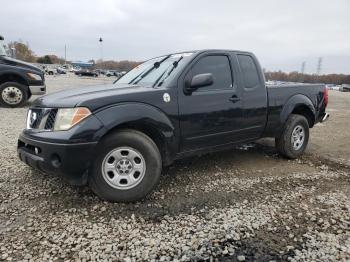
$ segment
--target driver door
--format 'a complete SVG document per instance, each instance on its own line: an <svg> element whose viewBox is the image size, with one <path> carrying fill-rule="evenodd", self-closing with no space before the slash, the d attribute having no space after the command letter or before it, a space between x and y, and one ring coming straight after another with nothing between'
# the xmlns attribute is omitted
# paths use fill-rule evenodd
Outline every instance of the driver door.
<svg viewBox="0 0 350 262"><path fill-rule="evenodd" d="M240 95L234 81L233 76L231 57L228 53L214 53L199 56L195 59L186 73L180 85L179 92L179 106L181 139L181 151L184 152L231 143L240 140L240 123L242 119L242 103L240 99ZM186 92L186 82L190 82L195 75L208 73L213 75L213 82L211 85L199 88L190 93Z"/></svg>

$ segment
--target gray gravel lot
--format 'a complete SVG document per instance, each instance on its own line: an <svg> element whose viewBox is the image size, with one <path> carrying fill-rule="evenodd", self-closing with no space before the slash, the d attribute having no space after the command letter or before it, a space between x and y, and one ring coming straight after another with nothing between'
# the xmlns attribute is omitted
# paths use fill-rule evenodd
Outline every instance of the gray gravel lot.
<svg viewBox="0 0 350 262"><path fill-rule="evenodd" d="M329 109L331 116L329 121L312 129L310 146L302 159L291 161L279 157L273 147L273 141L267 139L227 151L179 161L164 170L161 182L156 191L144 201L133 204L113 204L101 201L86 187L71 187L58 177L50 176L31 169L18 160L16 152L17 137L24 127L27 108L7 109L0 107L0 260L9 261L134 261L138 260L183 261L211 260L230 261L286 261L350 261L350 94L331 91ZM79 78L75 76L47 77L48 93L78 86L111 83L114 79L104 78Z"/></svg>

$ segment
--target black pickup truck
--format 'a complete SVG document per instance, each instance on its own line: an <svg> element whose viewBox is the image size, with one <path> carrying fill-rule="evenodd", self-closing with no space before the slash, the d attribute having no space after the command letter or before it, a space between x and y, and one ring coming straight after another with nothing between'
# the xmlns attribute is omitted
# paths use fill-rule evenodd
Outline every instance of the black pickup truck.
<svg viewBox="0 0 350 262"><path fill-rule="evenodd" d="M33 95L40 95L45 94L46 90L45 84L44 73L38 68L28 63L9 57L4 47L3 40L5 39L0 35L0 105L8 107L17 107L21 106Z"/></svg>
<svg viewBox="0 0 350 262"><path fill-rule="evenodd" d="M303 84L266 87L264 76L256 57L250 52L222 50L203 50L161 56L144 62L110 85L79 88L46 95L35 100L28 112L26 128L20 136L18 142L18 151L20 159L29 165L49 173L57 173L66 178L71 184L80 185L88 184L95 193L103 199L110 201L134 201L145 197L156 185L160 177L162 166L170 165L174 160L193 155L229 148L236 144L256 140L263 137L275 137L277 150L283 157L296 158L303 153L308 143L309 129L319 122L325 121L329 116L325 111L328 101L327 89L322 84L308 85Z"/></svg>

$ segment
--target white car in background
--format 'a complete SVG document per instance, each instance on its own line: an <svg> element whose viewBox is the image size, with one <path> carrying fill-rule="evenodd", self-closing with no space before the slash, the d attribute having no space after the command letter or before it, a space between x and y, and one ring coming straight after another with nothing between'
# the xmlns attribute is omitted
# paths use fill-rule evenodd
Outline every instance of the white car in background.
<svg viewBox="0 0 350 262"><path fill-rule="evenodd" d="M69 72L73 72L73 73L77 72L81 70L81 67L79 67L75 66L77 67L72 67L69 71Z"/></svg>

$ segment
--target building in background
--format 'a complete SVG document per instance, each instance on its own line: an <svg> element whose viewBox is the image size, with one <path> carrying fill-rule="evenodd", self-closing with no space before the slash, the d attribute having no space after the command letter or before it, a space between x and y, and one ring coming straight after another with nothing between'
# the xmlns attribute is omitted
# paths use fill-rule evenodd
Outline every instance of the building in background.
<svg viewBox="0 0 350 262"><path fill-rule="evenodd" d="M71 62L71 63L73 67L77 67L83 69L92 69L92 68L95 64L92 62L86 62L78 61L75 61Z"/></svg>

